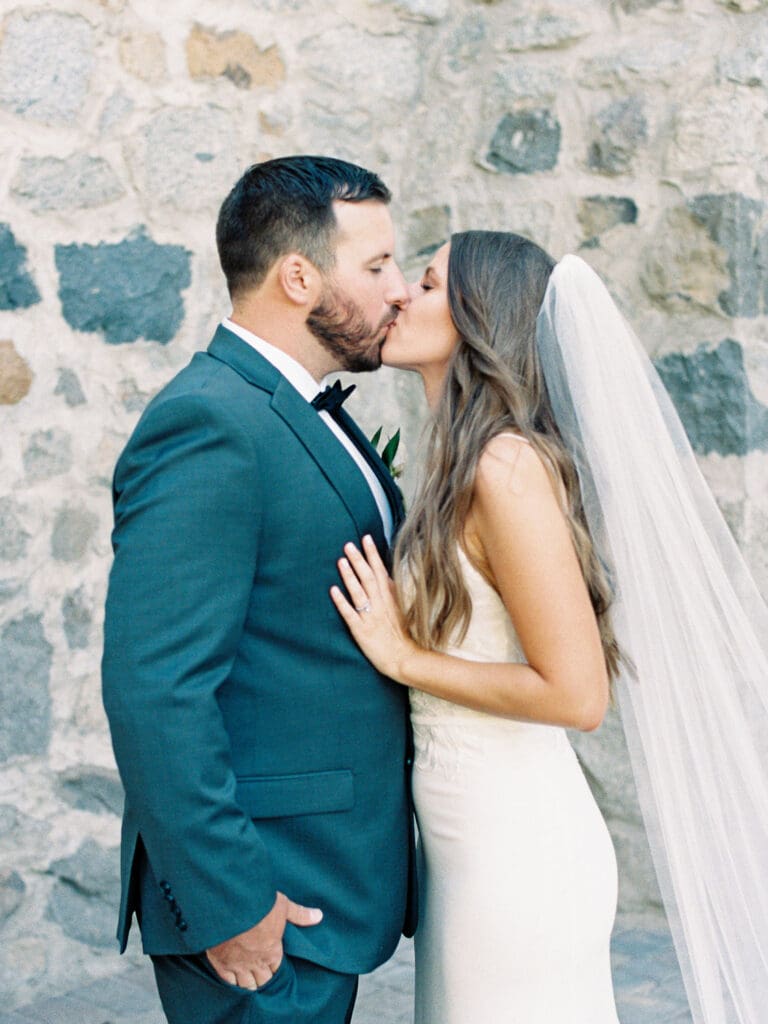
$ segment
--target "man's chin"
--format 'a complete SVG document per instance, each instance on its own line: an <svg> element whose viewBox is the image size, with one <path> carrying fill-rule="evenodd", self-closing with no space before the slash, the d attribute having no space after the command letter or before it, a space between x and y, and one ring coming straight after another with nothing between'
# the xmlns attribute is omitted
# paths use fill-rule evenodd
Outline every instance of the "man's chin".
<svg viewBox="0 0 768 1024"><path fill-rule="evenodd" d="M373 372L379 369L382 364L382 357L381 352L383 343L385 339L383 338L374 343L371 347L362 352L358 352L354 354L350 354L343 369L349 372L357 373L366 372Z"/></svg>

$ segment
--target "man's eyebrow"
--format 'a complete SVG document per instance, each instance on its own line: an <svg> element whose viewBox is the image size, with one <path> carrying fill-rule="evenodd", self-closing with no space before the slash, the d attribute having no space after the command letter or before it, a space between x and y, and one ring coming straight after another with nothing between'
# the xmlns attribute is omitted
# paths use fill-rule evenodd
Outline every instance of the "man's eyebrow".
<svg viewBox="0 0 768 1024"><path fill-rule="evenodd" d="M392 258L392 252L386 251L373 256L366 262L371 263L378 262L378 261Z"/></svg>

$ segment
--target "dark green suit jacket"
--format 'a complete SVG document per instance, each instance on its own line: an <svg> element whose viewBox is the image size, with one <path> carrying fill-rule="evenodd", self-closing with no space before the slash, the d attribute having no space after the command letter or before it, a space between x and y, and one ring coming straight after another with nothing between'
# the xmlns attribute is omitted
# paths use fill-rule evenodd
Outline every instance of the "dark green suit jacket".
<svg viewBox="0 0 768 1024"><path fill-rule="evenodd" d="M122 893L118 937L124 949L133 912L138 916L145 950L153 955L198 952L251 927L271 909L278 888L300 904L322 907L325 917L320 926L286 929L287 952L346 973L368 972L391 955L402 930L412 932L412 834L407 691L378 674L357 648L328 597L344 542L371 533L382 551L387 550L379 513L363 474L320 417L273 366L237 336L220 327L207 353L199 353L148 406L115 467L113 555L106 611L103 669L104 700L126 797L122 852Z"/></svg>

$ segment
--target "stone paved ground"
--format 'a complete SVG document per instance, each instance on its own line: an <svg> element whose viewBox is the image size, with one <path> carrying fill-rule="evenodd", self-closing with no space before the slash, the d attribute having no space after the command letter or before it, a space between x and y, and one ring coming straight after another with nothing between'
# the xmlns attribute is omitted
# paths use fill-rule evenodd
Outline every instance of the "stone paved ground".
<svg viewBox="0 0 768 1024"><path fill-rule="evenodd" d="M641 927L626 921L617 925L613 942L614 980L621 1024L690 1024L691 1020L670 936L664 929ZM151 969L131 967L114 977L89 984L60 997L34 1003L10 1013L0 1014L0 1024L156 1024L165 1024L155 992ZM413 953L411 942L403 941L393 959L373 974L363 978L353 1024L411 1024Z"/></svg>

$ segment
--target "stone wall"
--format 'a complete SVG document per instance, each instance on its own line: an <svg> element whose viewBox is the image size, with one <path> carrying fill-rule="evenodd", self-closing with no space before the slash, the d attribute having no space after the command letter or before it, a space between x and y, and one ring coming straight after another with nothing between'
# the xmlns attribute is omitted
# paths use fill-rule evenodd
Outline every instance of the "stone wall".
<svg viewBox="0 0 768 1024"><path fill-rule="evenodd" d="M675 398L710 484L763 589L768 592L768 106L768 14L766 0L413 0L194 0L160 4L142 0L4 0L0 24L0 873L0 988L9 1006L118 969L113 936L120 796L99 695L100 628L110 552L110 478L114 461L146 402L209 336L227 306L211 231L219 202L242 169L254 160L302 150L334 153L376 168L394 190L401 262L413 274L453 229L500 226L529 234L557 255L577 250L599 270L647 345ZM616 718L594 736L578 737L579 752L611 825L621 859L623 909L637 914L654 910L657 900ZM404 426L412 488L422 404L417 382L385 371L360 385L355 410L367 428Z"/></svg>

